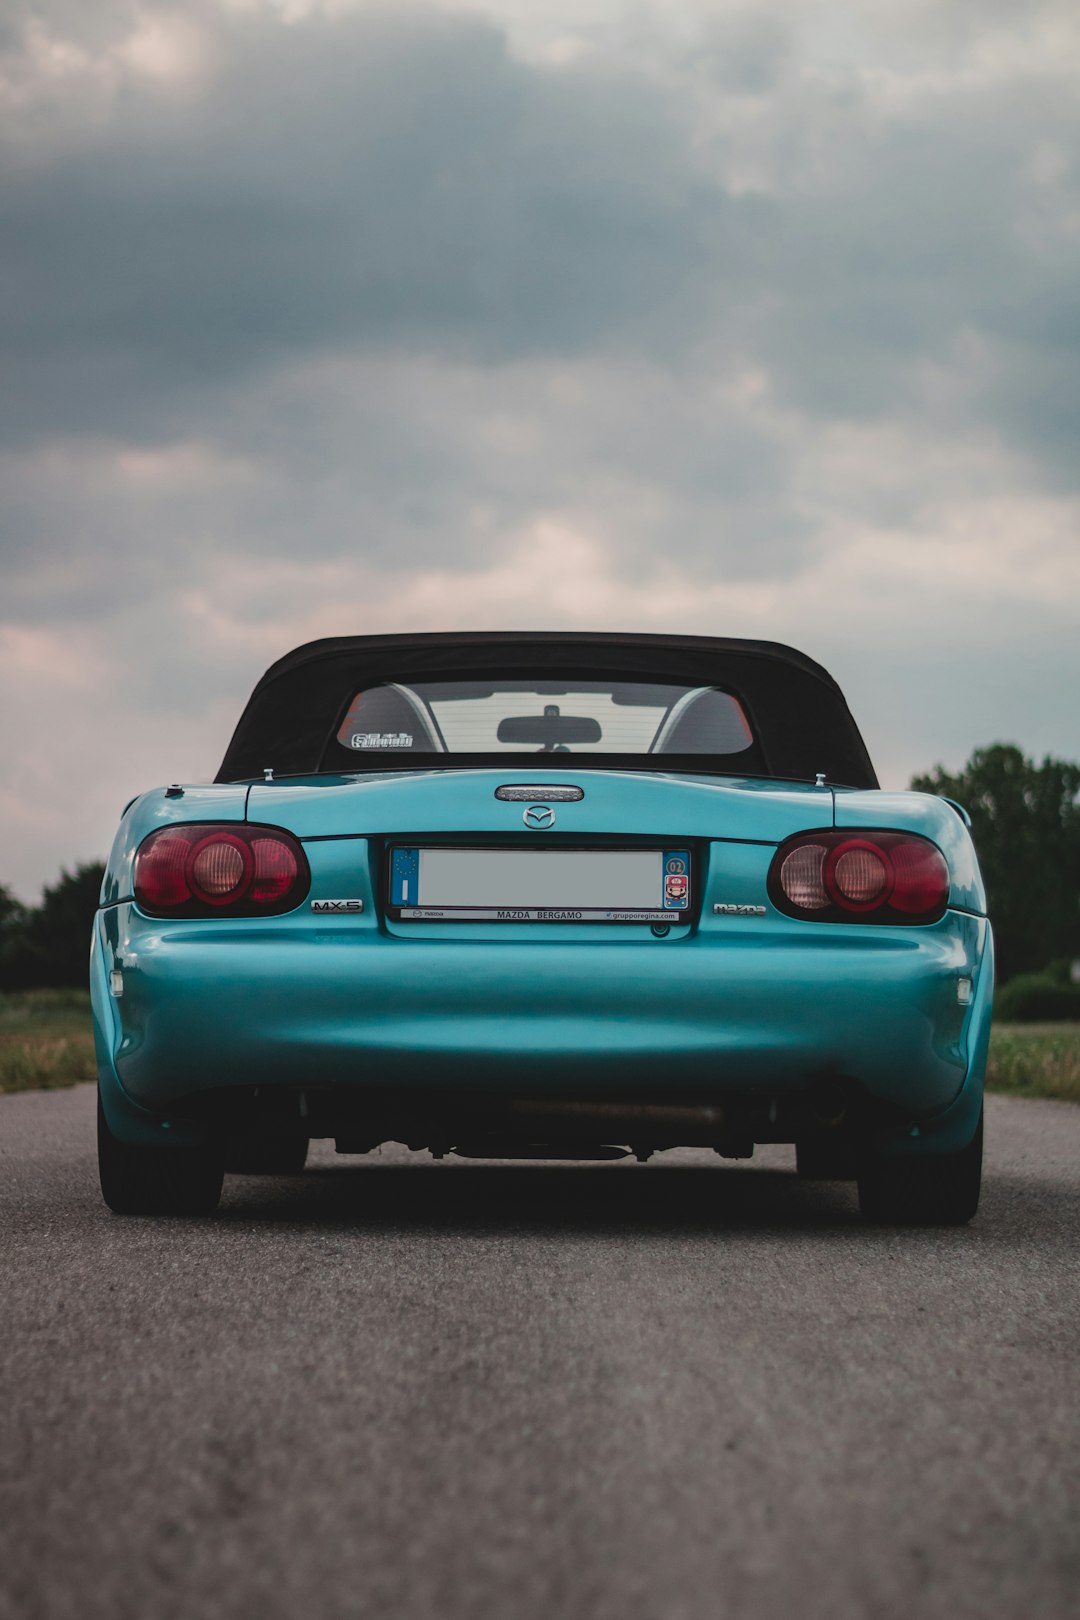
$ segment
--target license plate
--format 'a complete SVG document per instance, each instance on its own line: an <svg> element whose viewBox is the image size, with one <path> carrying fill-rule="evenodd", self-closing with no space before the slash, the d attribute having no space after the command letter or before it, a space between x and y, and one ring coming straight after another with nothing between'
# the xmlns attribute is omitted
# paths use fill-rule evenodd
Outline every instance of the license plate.
<svg viewBox="0 0 1080 1620"><path fill-rule="evenodd" d="M590 849L423 847L394 847L391 852L389 914L400 921L481 921L555 923L685 923L692 904L690 851L683 849Z"/></svg>

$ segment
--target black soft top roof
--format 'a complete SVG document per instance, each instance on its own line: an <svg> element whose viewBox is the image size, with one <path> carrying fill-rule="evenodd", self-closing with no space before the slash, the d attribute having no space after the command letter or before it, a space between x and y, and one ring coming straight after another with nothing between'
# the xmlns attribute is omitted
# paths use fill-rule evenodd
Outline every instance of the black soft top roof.
<svg viewBox="0 0 1080 1620"><path fill-rule="evenodd" d="M769 777L808 781L824 771L829 781L857 787L877 787L877 779L858 730L837 684L822 666L791 647L775 642L696 636L562 632L439 633L326 638L302 645L275 662L257 684L236 729L216 780L233 781L260 776L270 766L277 776L316 773L347 704L358 690L389 682L486 678L616 678L720 687L740 697L759 741ZM644 767L642 756L546 754L543 768ZM653 756L651 768L700 773L735 768L701 755L684 756ZM378 755L379 769L410 766L409 755ZM445 765L492 764L492 758L450 755ZM351 764L350 769L377 768L374 757ZM515 756L499 754L499 766L516 767ZM536 767L536 755L521 755L520 765ZM436 763L431 755L424 757L425 769Z"/></svg>

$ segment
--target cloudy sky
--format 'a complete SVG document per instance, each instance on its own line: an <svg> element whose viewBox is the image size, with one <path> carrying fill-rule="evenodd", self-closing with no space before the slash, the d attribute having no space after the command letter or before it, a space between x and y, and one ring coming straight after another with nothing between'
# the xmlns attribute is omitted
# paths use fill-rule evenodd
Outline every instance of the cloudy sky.
<svg viewBox="0 0 1080 1620"><path fill-rule="evenodd" d="M490 0L420 5L352 0L0 0L0 878L28 900L66 864L104 854L125 799L154 783L212 775L251 684L281 651L315 635L382 630L548 627L690 631L787 639L819 658L841 679L886 783L1000 738L1040 753L1080 757L1080 14L1074 0Z"/></svg>

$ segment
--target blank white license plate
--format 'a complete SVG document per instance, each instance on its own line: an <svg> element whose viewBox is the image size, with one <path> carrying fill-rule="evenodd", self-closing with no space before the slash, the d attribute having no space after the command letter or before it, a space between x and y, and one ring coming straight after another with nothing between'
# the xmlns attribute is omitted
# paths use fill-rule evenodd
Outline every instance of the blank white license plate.
<svg viewBox="0 0 1080 1620"><path fill-rule="evenodd" d="M389 913L402 921L450 921L652 923L685 922L691 909L691 863L688 849L617 849L396 847L391 850Z"/></svg>

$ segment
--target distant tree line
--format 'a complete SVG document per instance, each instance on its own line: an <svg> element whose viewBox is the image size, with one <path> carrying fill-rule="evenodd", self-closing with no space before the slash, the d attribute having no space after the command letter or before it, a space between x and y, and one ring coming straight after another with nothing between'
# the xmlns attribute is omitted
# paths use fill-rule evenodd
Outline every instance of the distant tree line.
<svg viewBox="0 0 1080 1620"><path fill-rule="evenodd" d="M50 986L86 986L88 979L88 962L91 931L105 868L102 862L79 864L73 872L62 871L59 881L45 888L40 906L28 907L19 902L4 885L0 885L0 988L6 990Z"/></svg>
<svg viewBox="0 0 1080 1620"><path fill-rule="evenodd" d="M939 766L912 781L912 789L954 798L967 809L986 884L995 934L999 983L1033 976L1064 988L1068 985L1068 962L1080 958L1080 765L1047 757L1037 764L1013 745L999 744L975 751L960 773L951 774ZM90 931L104 870L102 863L88 863L62 873L58 883L45 888L40 906L25 907L0 884L0 989L86 984Z"/></svg>
<svg viewBox="0 0 1080 1620"><path fill-rule="evenodd" d="M975 751L962 771L952 775L940 767L911 781L912 789L952 797L967 809L983 875L994 932L998 990L994 1015L1003 1020L1080 1019L1080 986L1071 980L1071 967L1080 957L1080 765L1047 757L1037 765L1013 745L997 744Z"/></svg>
<svg viewBox="0 0 1080 1620"><path fill-rule="evenodd" d="M998 980L1002 982L1080 957L1080 765L1047 757L1038 765L1013 745L998 744L975 751L962 771L954 775L939 766L926 775L913 778L912 789L951 797L966 807L988 894L988 908L994 927Z"/></svg>

